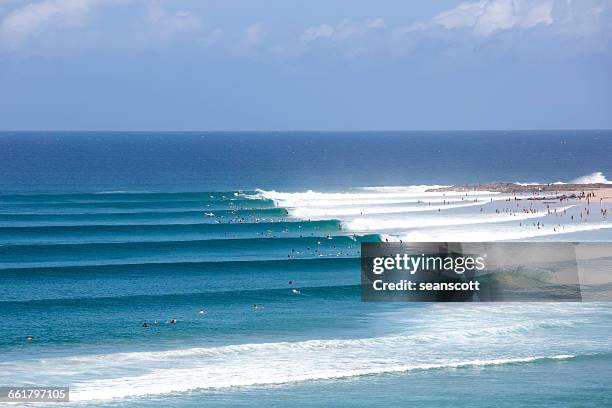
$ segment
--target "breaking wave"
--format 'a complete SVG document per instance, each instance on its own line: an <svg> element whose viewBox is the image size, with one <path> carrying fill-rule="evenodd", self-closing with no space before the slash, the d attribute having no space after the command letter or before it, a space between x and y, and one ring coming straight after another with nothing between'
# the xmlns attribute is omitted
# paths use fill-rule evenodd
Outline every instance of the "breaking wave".
<svg viewBox="0 0 612 408"><path fill-rule="evenodd" d="M519 194L517 198L513 195L487 191L436 191L437 185L417 185L413 186L391 186L358 188L342 192L320 192L311 190L304 192L285 192L258 190L245 198L272 200L275 206L285 208L291 218L303 220L337 219L345 232L356 234L378 233L384 241L490 241L526 239L570 233L591 231L612 228L611 224L595 209L588 216L577 202L570 205L529 193ZM600 182L605 179L601 173L594 173L589 180Z"/></svg>
<svg viewBox="0 0 612 408"><path fill-rule="evenodd" d="M584 176L579 177L571 181L572 184L612 184L612 181L608 180L603 173L598 171Z"/></svg>

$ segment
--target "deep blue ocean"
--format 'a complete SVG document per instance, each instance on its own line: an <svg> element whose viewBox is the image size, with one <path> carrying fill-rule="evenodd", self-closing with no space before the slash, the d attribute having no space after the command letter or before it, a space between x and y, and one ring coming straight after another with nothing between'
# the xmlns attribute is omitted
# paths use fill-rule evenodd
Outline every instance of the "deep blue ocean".
<svg viewBox="0 0 612 408"><path fill-rule="evenodd" d="M221 191L262 189L293 190L313 189L326 191L352 187L427 184L446 184L506 181L541 182L566 181L598 171L612 175L612 131L597 131L567 131L395 132L324 132L142 133L73 132L69 133L1 133L0 140L1 187L3 192L30 192L179 191Z"/></svg>
<svg viewBox="0 0 612 408"><path fill-rule="evenodd" d="M359 243L398 238L418 240L612 240L612 222L603 211L612 204L594 202L587 212L582 203L561 204L551 209L543 203L531 203L530 212L510 212L502 195L484 192L430 193L431 186L491 182L549 183L578 181L607 183L612 174L612 131L450 132L240 132L234 133L0 132L0 386L32 385L71 386L71 406L148 407L236 407L403 406L426 407L612 407L612 305L605 303L414 304L406 303L361 303Z"/></svg>

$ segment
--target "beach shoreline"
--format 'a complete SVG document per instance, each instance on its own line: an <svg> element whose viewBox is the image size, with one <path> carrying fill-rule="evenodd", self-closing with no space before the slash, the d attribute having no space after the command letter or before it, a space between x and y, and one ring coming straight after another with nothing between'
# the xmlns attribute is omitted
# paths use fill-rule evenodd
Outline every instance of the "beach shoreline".
<svg viewBox="0 0 612 408"><path fill-rule="evenodd" d="M434 188L427 190L428 192L465 191L485 191L510 194L528 194L536 196L541 195L545 198L557 199L562 198L577 198L589 196L593 201L612 202L612 185L603 183L589 184L529 184L507 183L484 183L482 184L468 184L454 185L446 187Z"/></svg>

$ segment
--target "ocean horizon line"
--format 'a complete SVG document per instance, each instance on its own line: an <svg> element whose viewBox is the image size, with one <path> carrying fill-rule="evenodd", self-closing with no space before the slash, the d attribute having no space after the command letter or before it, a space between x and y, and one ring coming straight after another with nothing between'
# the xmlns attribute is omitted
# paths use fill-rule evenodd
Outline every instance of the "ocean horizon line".
<svg viewBox="0 0 612 408"><path fill-rule="evenodd" d="M124 129L12 129L0 129L0 134L23 133L126 133L138 134L136 133L179 133L183 134L214 133L226 133L230 134L239 133L340 133L435 133L462 132L572 132L576 131L597 132L603 132L612 131L612 128L580 128L557 128L489 129L482 128L472 129L357 129L353 130L347 129L249 129L201 130L191 129L187 130L169 129L146 130Z"/></svg>

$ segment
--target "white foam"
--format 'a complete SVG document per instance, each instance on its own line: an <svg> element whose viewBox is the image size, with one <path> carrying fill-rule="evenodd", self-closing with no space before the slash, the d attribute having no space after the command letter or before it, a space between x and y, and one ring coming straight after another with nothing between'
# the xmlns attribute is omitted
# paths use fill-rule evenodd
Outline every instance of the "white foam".
<svg viewBox="0 0 612 408"><path fill-rule="evenodd" d="M140 376L116 379L100 380L73 387L70 394L71 401L88 401L165 394L196 390L263 385L271 385L314 380L326 380L367 375L438 369L470 367L478 367L525 363L549 359L561 360L574 358L573 355L562 354L547 356L533 356L517 358L458 360L433 363L400 364L372 366L363 368L345 369L342 360L328 368L316 368L306 364L311 370L298 369L305 362L288 360L284 366L264 366L252 367L245 361L244 368L239 375L214 367L204 367L184 369L167 369Z"/></svg>
<svg viewBox="0 0 612 408"><path fill-rule="evenodd" d="M378 205L399 205L417 204L459 203L467 201L458 197L451 197L445 198L440 196L430 197L416 196L412 197L400 198L389 196L372 195L372 197L368 198L334 199L302 199L298 198L278 199L275 200L279 206L286 207L304 207L308 206L325 207L368 207ZM481 202L485 198L480 197L478 198Z"/></svg>
<svg viewBox="0 0 612 408"><path fill-rule="evenodd" d="M358 215L393 214L446 210L481 205L486 202L503 200L508 197L495 192L480 191L466 192L450 191L442 192L429 190L438 186L408 186L404 187L368 187L346 192L317 192L310 190L303 192L285 192L257 190L257 194L244 196L253 199L268 199L273 200L276 206L286 208L292 217L302 219L344 218Z"/></svg>
<svg viewBox="0 0 612 408"><path fill-rule="evenodd" d="M434 215L415 217L408 217L404 215L399 215L392 217L383 217L357 218L343 222L342 226L350 231L359 232L398 230L446 226L470 225L479 224L500 223L512 221L518 221L545 217L549 213L546 211L537 211L528 213L519 212L515 213L485 214L469 214L462 216L456 216ZM559 207L557 211L563 211L573 206Z"/></svg>
<svg viewBox="0 0 612 408"><path fill-rule="evenodd" d="M368 187L364 187L361 189L365 191L384 192L388 193L393 192L425 192L428 190L451 187L448 185L412 185L410 186L380 186Z"/></svg>
<svg viewBox="0 0 612 408"><path fill-rule="evenodd" d="M571 181L572 184L595 184L599 183L604 184L612 184L612 181L608 180L603 173L598 171L584 176L579 177Z"/></svg>
<svg viewBox="0 0 612 408"><path fill-rule="evenodd" d="M552 226L548 225L538 228L531 225L527 225L520 227L489 227L485 228L437 229L419 230L403 232L390 235L389 234L383 235L383 240L393 241L416 242L481 242L496 241L517 240L557 235L580 232L608 229L612 229L612 223L586 223L577 225L567 224L560 226Z"/></svg>
<svg viewBox="0 0 612 408"><path fill-rule="evenodd" d="M397 206L336 206L336 208L303 206L288 208L289 215L295 218L304 219L315 219L338 218L343 219L347 217L362 215L389 214L402 214L420 212L427 212L447 210L473 206L478 205L483 205L482 201L472 202L466 202L454 204L426 205L418 205L401 207Z"/></svg>
<svg viewBox="0 0 612 408"><path fill-rule="evenodd" d="M459 197L468 195L471 196L498 195L498 192L480 191L463 192L457 191L425 191L438 186L429 186L426 190L420 187L414 191L410 186L403 189L395 187L391 189L379 188L358 189L353 191L341 192L317 192L310 190L303 192L280 192L273 190L256 190L256 194L252 195L245 195L246 198L259 199L265 198L283 203L289 202L300 203L306 203L316 201L328 201L332 200L351 201L358 199L372 199L381 198L386 200L399 198L410 199L432 197Z"/></svg>

